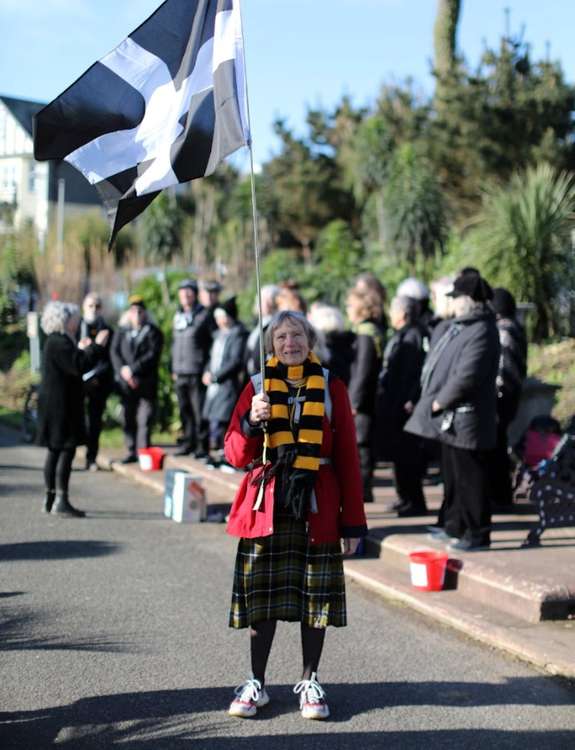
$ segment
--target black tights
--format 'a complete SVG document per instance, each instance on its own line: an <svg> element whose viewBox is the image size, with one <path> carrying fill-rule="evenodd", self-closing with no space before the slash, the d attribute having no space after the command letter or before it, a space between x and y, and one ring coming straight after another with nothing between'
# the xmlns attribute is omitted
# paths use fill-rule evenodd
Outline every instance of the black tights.
<svg viewBox="0 0 575 750"><path fill-rule="evenodd" d="M44 477L46 490L51 491L56 490L60 492L67 493L68 489L73 460L75 455L75 448L58 450L52 449L48 449L46 460L44 466Z"/></svg>
<svg viewBox="0 0 575 750"><path fill-rule="evenodd" d="M266 668L277 625L275 620L259 621L250 627L251 659L253 676L264 685ZM326 628L313 628L301 622L301 635L303 666L302 679L310 679L312 673L317 672L325 638Z"/></svg>

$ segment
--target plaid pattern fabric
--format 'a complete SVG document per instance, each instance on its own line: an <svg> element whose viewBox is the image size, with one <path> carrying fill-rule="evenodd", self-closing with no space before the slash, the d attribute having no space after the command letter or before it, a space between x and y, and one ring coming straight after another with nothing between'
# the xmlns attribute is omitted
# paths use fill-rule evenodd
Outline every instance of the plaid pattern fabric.
<svg viewBox="0 0 575 750"><path fill-rule="evenodd" d="M234 628L245 628L254 623L267 620L301 621L311 627L324 628L329 625L340 627L347 625L343 560L339 543L329 543L318 545L308 545L305 521L280 516L275 519L275 529L272 535L255 539L240 539L235 566L229 625Z"/></svg>

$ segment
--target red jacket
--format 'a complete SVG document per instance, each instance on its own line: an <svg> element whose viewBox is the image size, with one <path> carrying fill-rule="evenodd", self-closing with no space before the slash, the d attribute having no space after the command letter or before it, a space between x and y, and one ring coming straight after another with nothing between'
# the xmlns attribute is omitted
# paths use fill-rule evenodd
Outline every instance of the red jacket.
<svg viewBox="0 0 575 750"><path fill-rule="evenodd" d="M320 465L315 485L318 513L308 512L309 540L312 544L336 542L341 538L362 537L367 533L354 422L345 385L333 376L329 381L332 410L331 419L324 417L321 456L330 459L329 463ZM252 510L258 496L258 486L252 485L252 479L262 473L261 465L246 473L235 497L230 514L227 530L231 536L254 538L272 535L274 528L273 519L275 477L266 482L263 501L257 511ZM226 459L237 468L243 468L261 458L263 449L263 434L260 430L252 436L245 434L242 429L250 410L254 389L250 381L246 386L240 396L234 410L224 443Z"/></svg>

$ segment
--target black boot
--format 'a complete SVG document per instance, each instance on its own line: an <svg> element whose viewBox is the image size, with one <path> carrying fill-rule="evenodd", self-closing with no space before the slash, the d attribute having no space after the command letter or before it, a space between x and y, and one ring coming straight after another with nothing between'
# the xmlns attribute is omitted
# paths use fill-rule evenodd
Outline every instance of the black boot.
<svg viewBox="0 0 575 750"><path fill-rule="evenodd" d="M68 517L80 518L85 517L85 512L78 510L71 505L68 499L68 492L57 491L55 501L51 511L52 514L55 514Z"/></svg>
<svg viewBox="0 0 575 750"><path fill-rule="evenodd" d="M46 513L50 513L55 499L55 490L46 490L44 501L43 500L42 512Z"/></svg>

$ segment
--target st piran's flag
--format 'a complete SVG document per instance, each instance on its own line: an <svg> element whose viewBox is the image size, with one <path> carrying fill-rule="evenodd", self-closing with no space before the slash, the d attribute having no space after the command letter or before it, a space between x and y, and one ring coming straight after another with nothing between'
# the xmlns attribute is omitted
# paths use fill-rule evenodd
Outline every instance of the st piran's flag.
<svg viewBox="0 0 575 750"><path fill-rule="evenodd" d="M247 119L242 30L239 0L166 0L148 19L111 52L93 65L63 93L39 112L34 119L34 155L37 160L65 159L80 171L98 190L106 208L112 229L110 246L120 228L141 213L164 188L211 174L224 158L249 142Z"/></svg>

